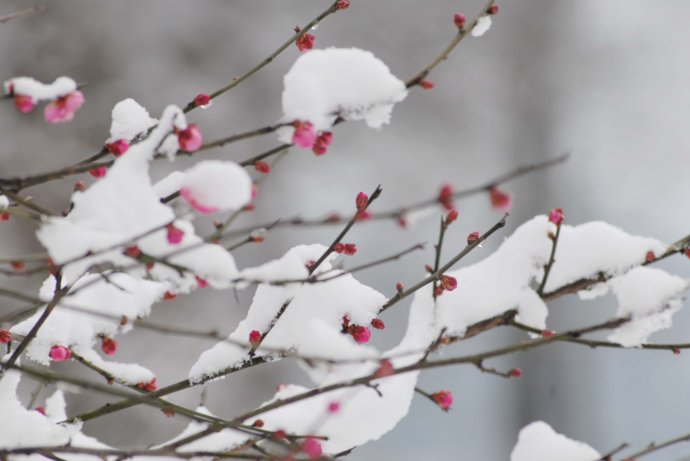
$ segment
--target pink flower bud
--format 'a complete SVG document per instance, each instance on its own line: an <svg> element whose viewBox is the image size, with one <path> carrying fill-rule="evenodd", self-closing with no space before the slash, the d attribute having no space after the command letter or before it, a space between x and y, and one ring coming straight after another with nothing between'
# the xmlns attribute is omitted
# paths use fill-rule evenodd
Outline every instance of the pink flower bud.
<svg viewBox="0 0 690 461"><path fill-rule="evenodd" d="M307 455L309 459L317 459L321 457L323 453L322 449L321 444L316 438L312 437L307 437L302 443L300 447L301 451Z"/></svg>
<svg viewBox="0 0 690 461"><path fill-rule="evenodd" d="M125 255L130 257L136 259L140 257L142 253L139 247L135 245L133 246L127 247L124 252Z"/></svg>
<svg viewBox="0 0 690 461"><path fill-rule="evenodd" d="M115 354L117 349L117 343L114 339L107 337L103 336L102 339L101 349L104 354L110 356Z"/></svg>
<svg viewBox="0 0 690 461"><path fill-rule="evenodd" d="M508 371L509 376L515 378L520 378L523 374L522 370L519 368L514 368Z"/></svg>
<svg viewBox="0 0 690 461"><path fill-rule="evenodd" d="M314 47L315 40L315 36L309 33L305 33L305 34L298 38L295 43L299 50L302 52L310 50Z"/></svg>
<svg viewBox="0 0 690 461"><path fill-rule="evenodd" d="M310 149L314 146L317 138L316 132L311 122L305 121L296 121L293 123L294 131L292 141L293 144L299 147Z"/></svg>
<svg viewBox="0 0 690 461"><path fill-rule="evenodd" d="M454 209L453 202L452 204L453 198L453 189L451 185L447 184L442 186L437 199L446 210L450 211Z"/></svg>
<svg viewBox="0 0 690 461"><path fill-rule="evenodd" d="M487 10L487 14L492 15L497 15L500 9L498 5L493 5Z"/></svg>
<svg viewBox="0 0 690 461"><path fill-rule="evenodd" d="M194 99L194 105L198 107L205 108L209 106L211 102L211 99L209 95L205 93L201 93L197 95L196 95Z"/></svg>
<svg viewBox="0 0 690 461"><path fill-rule="evenodd" d="M356 254L357 251L356 244L351 243L347 243L345 244L344 245L344 254L349 255L351 256Z"/></svg>
<svg viewBox="0 0 690 461"><path fill-rule="evenodd" d="M89 169L89 174L95 178L100 178L104 177L107 173L107 168L103 166L92 169L90 171Z"/></svg>
<svg viewBox="0 0 690 461"><path fill-rule="evenodd" d="M434 88L435 87L435 83L431 81L427 80L421 80L419 83L419 85L422 89L429 90Z"/></svg>
<svg viewBox="0 0 690 461"><path fill-rule="evenodd" d="M466 18L464 14L460 13L456 13L454 16L454 24L455 24L457 28L462 30L464 27L466 22Z"/></svg>
<svg viewBox="0 0 690 461"><path fill-rule="evenodd" d="M686 257L690 258L690 248L686 249L685 249L684 253Z"/></svg>
<svg viewBox="0 0 690 461"><path fill-rule="evenodd" d="M490 195L491 204L493 208L499 211L505 212L509 212L512 208L512 199L511 195L501 190L494 186L489 189Z"/></svg>
<svg viewBox="0 0 690 461"><path fill-rule="evenodd" d="M343 10L349 8L350 4L350 1L348 0L338 0L336 4L336 9L341 10Z"/></svg>
<svg viewBox="0 0 690 461"><path fill-rule="evenodd" d="M467 235L467 244L470 245L474 244L478 239L479 241L480 236L479 232L475 231L474 231Z"/></svg>
<svg viewBox="0 0 690 461"><path fill-rule="evenodd" d="M77 191L81 191L82 193L85 189L86 191L86 185L83 181L79 180L77 181L76 181L73 188L75 192Z"/></svg>
<svg viewBox="0 0 690 461"><path fill-rule="evenodd" d="M365 221L371 218L371 213L368 211L363 209L358 211L355 217L356 221Z"/></svg>
<svg viewBox="0 0 690 461"><path fill-rule="evenodd" d="M376 318L371 321L371 326L376 329L381 330L385 329L385 325L383 321L380 319Z"/></svg>
<svg viewBox="0 0 690 461"><path fill-rule="evenodd" d="M195 276L195 279L197 283L197 287L200 289L206 288L208 285L208 281L198 276Z"/></svg>
<svg viewBox="0 0 690 461"><path fill-rule="evenodd" d="M404 291L404 285L402 283L398 282L396 284L396 292L401 293Z"/></svg>
<svg viewBox="0 0 690 461"><path fill-rule="evenodd" d="M252 330L249 335L249 342L253 349L259 346L261 342L262 338L262 333L257 330Z"/></svg>
<svg viewBox="0 0 690 461"><path fill-rule="evenodd" d="M84 96L82 92L78 90L76 90L66 95L58 98L45 105L44 116L47 122L52 123L61 123L73 120L75 113L84 104Z"/></svg>
<svg viewBox="0 0 690 461"><path fill-rule="evenodd" d="M653 251L648 251L645 256L645 261L648 263L654 262L656 259L656 257Z"/></svg>
<svg viewBox="0 0 690 461"><path fill-rule="evenodd" d="M21 113L29 113L34 109L35 105L31 96L26 95L22 95L16 94L14 97L14 104L16 109Z"/></svg>
<svg viewBox="0 0 690 461"><path fill-rule="evenodd" d="M163 296L163 299L167 301L169 301L174 300L177 296L176 294L170 291L166 291Z"/></svg>
<svg viewBox="0 0 690 461"><path fill-rule="evenodd" d="M125 139L119 139L111 143L106 144L105 147L107 151L118 157L122 155L127 151L129 147L129 142Z"/></svg>
<svg viewBox="0 0 690 461"><path fill-rule="evenodd" d="M442 285L440 285L436 287L434 291L434 295L437 297L441 296L444 292L444 289Z"/></svg>
<svg viewBox="0 0 690 461"><path fill-rule="evenodd" d="M457 281L454 277L447 275L442 275L440 279L441 284L445 290L450 291L454 291L457 287Z"/></svg>
<svg viewBox="0 0 690 461"><path fill-rule="evenodd" d="M681 350L678 348L673 348L672 351L674 355L679 355L681 354Z"/></svg>
<svg viewBox="0 0 690 461"><path fill-rule="evenodd" d="M456 210L452 210L447 214L445 222L446 225L450 225L452 223L457 220L459 214Z"/></svg>
<svg viewBox="0 0 690 461"><path fill-rule="evenodd" d="M25 263L22 261L11 261L10 265L15 272L19 272L23 270L25 267Z"/></svg>
<svg viewBox="0 0 690 461"><path fill-rule="evenodd" d="M329 147L332 142L332 132L322 132L316 139L314 144L312 150L316 155L322 155L326 153Z"/></svg>
<svg viewBox="0 0 690 461"><path fill-rule="evenodd" d="M263 420L261 419L256 419L252 424L252 426L259 428L262 428L265 424Z"/></svg>
<svg viewBox="0 0 690 461"><path fill-rule="evenodd" d="M560 208L555 208L550 211L548 217L549 221L558 226L562 224L564 217L563 210Z"/></svg>
<svg viewBox="0 0 690 461"><path fill-rule="evenodd" d="M432 394L431 396L434 401L443 411L448 411L452 405L453 401L453 396L451 391L442 390Z"/></svg>
<svg viewBox="0 0 690 461"><path fill-rule="evenodd" d="M167 236L166 236L168 243L175 245L181 243L184 236L184 231L176 227L172 224L166 225Z"/></svg>
<svg viewBox="0 0 690 461"><path fill-rule="evenodd" d="M363 192L359 192L356 198L356 208L359 210L365 209L367 207L369 198L368 195Z"/></svg>
<svg viewBox="0 0 690 461"><path fill-rule="evenodd" d="M9 213L10 212L0 212L0 222L6 222L10 220L11 216Z"/></svg>
<svg viewBox="0 0 690 461"><path fill-rule="evenodd" d="M203 142L202 135L196 124L189 124L186 129L182 130L177 130L176 134L178 138L178 142L182 150L189 153L195 152L201 148Z"/></svg>
<svg viewBox="0 0 690 461"><path fill-rule="evenodd" d="M263 161L258 161L254 164L255 170L262 174L268 174L271 170L270 166L267 162Z"/></svg>
<svg viewBox="0 0 690 461"><path fill-rule="evenodd" d="M371 333L368 327L357 325L352 325L348 328L348 332L354 339L358 344L362 344L366 343L371 339Z"/></svg>
<svg viewBox="0 0 690 461"><path fill-rule="evenodd" d="M50 348L49 356L53 361L58 362L66 361L71 360L72 354L70 349L64 346L59 345L55 345Z"/></svg>
<svg viewBox="0 0 690 461"><path fill-rule="evenodd" d="M555 336L555 332L551 330L543 330L541 333L542 337L544 337L546 338Z"/></svg>
<svg viewBox="0 0 690 461"><path fill-rule="evenodd" d="M9 331L4 329L0 329L0 344L5 344L10 343L12 339L12 335Z"/></svg>
<svg viewBox="0 0 690 461"><path fill-rule="evenodd" d="M137 384L137 388L138 387L145 390L149 392L151 392L155 391L158 387L157 379L154 377L152 380L146 383L141 383Z"/></svg>
<svg viewBox="0 0 690 461"><path fill-rule="evenodd" d="M336 253L340 254L344 253L345 249L345 245L344 244L339 242L334 245L333 250Z"/></svg>
<svg viewBox="0 0 690 461"><path fill-rule="evenodd" d="M45 407L41 406L37 407L33 410L44 416L46 416L46 412Z"/></svg>
<svg viewBox="0 0 690 461"><path fill-rule="evenodd" d="M333 401L329 403L328 408L328 412L332 414L339 412L340 408L340 403L336 401Z"/></svg>

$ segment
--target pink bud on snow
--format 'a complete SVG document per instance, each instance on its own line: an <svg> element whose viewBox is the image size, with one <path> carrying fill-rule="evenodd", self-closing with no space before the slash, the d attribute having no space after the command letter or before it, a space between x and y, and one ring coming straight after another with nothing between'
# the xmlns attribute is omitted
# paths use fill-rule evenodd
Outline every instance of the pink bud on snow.
<svg viewBox="0 0 690 461"><path fill-rule="evenodd" d="M109 337L104 336L102 339L101 349L103 353L109 356L115 354L117 349L117 342L113 339Z"/></svg>
<svg viewBox="0 0 690 461"><path fill-rule="evenodd" d="M189 124L186 129L182 130L177 130L176 133L178 138L178 142L182 150L189 153L194 152L200 149L202 145L203 141L201 133L196 124Z"/></svg>
<svg viewBox="0 0 690 461"><path fill-rule="evenodd" d="M311 459L315 459L319 458L323 455L321 444L316 438L312 437L308 437L302 442L301 447L301 451L307 455Z"/></svg>
<svg viewBox="0 0 690 461"><path fill-rule="evenodd" d="M259 346L261 342L262 338L262 334L257 330L252 330L249 335L249 342L252 347L255 348Z"/></svg>
<svg viewBox="0 0 690 461"><path fill-rule="evenodd" d="M352 325L348 327L348 332L354 339L358 344L362 344L366 343L370 340L371 336L371 332L367 327L358 325Z"/></svg>
<svg viewBox="0 0 690 461"><path fill-rule="evenodd" d="M51 347L49 354L49 356L53 361L58 362L66 361L71 359L72 355L70 349L64 346L56 345Z"/></svg>
<svg viewBox="0 0 690 461"><path fill-rule="evenodd" d="M47 104L44 111L45 120L51 123L58 123L67 122L73 120L75 112L84 104L84 96L82 92L78 90L76 90L66 95L58 98Z"/></svg>
<svg viewBox="0 0 690 461"><path fill-rule="evenodd" d="M129 147L129 142L125 139L119 139L111 143L106 144L105 147L107 151L118 157L122 155L127 151Z"/></svg>
<svg viewBox="0 0 690 461"><path fill-rule="evenodd" d="M339 412L340 408L340 403L337 401L333 401L329 403L328 408L328 412L332 414Z"/></svg>
<svg viewBox="0 0 690 461"><path fill-rule="evenodd" d="M6 344L10 342L12 338L11 334L8 330L2 329L0 329L0 344Z"/></svg>
<svg viewBox="0 0 690 461"><path fill-rule="evenodd" d="M184 231L176 227L172 224L169 224L166 228L167 233L166 237L168 242L171 244L180 244L184 236Z"/></svg>
<svg viewBox="0 0 690 461"><path fill-rule="evenodd" d="M292 143L299 147L310 149L314 146L317 138L316 132L312 123L307 121L298 121L293 122L294 130L292 139Z"/></svg>
<svg viewBox="0 0 690 461"><path fill-rule="evenodd" d="M431 395L432 398L443 411L448 411L452 405L453 401L453 396L451 391L442 390L435 393Z"/></svg>
<svg viewBox="0 0 690 461"><path fill-rule="evenodd" d="M559 226L561 225L564 218L563 210L561 208L557 208L550 211L548 217L549 221Z"/></svg>
<svg viewBox="0 0 690 461"><path fill-rule="evenodd" d="M35 105L31 96L26 95L22 95L16 94L14 97L14 103L15 107L19 112L24 113L29 113L34 109Z"/></svg>

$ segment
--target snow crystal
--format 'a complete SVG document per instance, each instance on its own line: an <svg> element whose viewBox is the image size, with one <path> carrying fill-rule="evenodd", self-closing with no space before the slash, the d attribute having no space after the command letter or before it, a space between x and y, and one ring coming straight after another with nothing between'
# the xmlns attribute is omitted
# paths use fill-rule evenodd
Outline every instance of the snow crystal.
<svg viewBox="0 0 690 461"><path fill-rule="evenodd" d="M482 15L477 21L476 26L471 30L471 35L475 37L479 37L485 34L490 28L492 24L492 18L488 15Z"/></svg>
<svg viewBox="0 0 690 461"><path fill-rule="evenodd" d="M542 421L537 421L526 426L520 431L517 442L511 454L510 461L597 461L601 455L590 446L582 442L573 440L554 431L549 425Z"/></svg>
<svg viewBox="0 0 690 461"><path fill-rule="evenodd" d="M364 120L371 128L379 128L389 121L394 104L403 100L407 94L405 83L393 75L385 64L370 52L355 48L344 49L329 48L322 50L313 50L300 56L285 76L282 103L284 115L283 120L289 123L298 120L311 122L317 131L328 131L338 116L348 120ZM288 126L279 132L282 142L291 142L294 129Z"/></svg>
<svg viewBox="0 0 690 461"><path fill-rule="evenodd" d="M181 189L183 197L197 210L228 211L234 211L248 204L252 198L252 181L245 169L233 162L227 161L209 160L198 163L185 172L185 176L182 180Z"/></svg>
<svg viewBox="0 0 690 461"><path fill-rule="evenodd" d="M555 255L555 261L544 291L549 292L582 278L594 278L600 273L611 275L619 274L636 265L644 262L646 253L651 251L658 255L664 252L667 246L656 239L643 237L633 236L612 225L603 222L595 221L576 226L562 225Z"/></svg>
<svg viewBox="0 0 690 461"><path fill-rule="evenodd" d="M66 95L76 90L77 86L76 82L72 79L68 77L63 76L57 78L53 83L49 84L42 83L30 77L17 77L4 82L4 90L6 94L10 94L10 90L15 94L29 96L36 102L44 100L53 100Z"/></svg>
<svg viewBox="0 0 690 461"><path fill-rule="evenodd" d="M155 192L159 198L163 198L168 196L174 193L179 191L182 186L183 181L186 175L186 173L178 171L174 171L167 176L154 184L153 187Z"/></svg>
<svg viewBox="0 0 690 461"><path fill-rule="evenodd" d="M145 132L157 123L156 119L150 117L148 111L133 99L129 98L117 103L112 110L112 119L110 131L110 138L105 142L113 142L117 140L122 139L129 141L136 138L140 134Z"/></svg>
<svg viewBox="0 0 690 461"><path fill-rule="evenodd" d="M247 316L229 336L229 340L247 344L250 331L264 332L285 302L291 301L285 312L257 351L260 355L264 351L293 349L301 355L334 358L332 359L378 357L378 352L373 348L356 344L352 338L341 333L342 317L347 314L352 324L368 325L376 315L378 309L385 300L383 295L359 282L349 274L328 281L310 284L296 283L278 286L259 284ZM307 262L316 261L327 248L321 245L302 245L289 250L280 260L271 262L263 266L243 271L240 276L250 280L272 280L281 279L298 280L308 277ZM190 371L190 379L195 382L205 376L211 376L223 369L238 365L247 358L248 347L243 347L227 342L222 342L203 353ZM330 268L329 261L325 261L319 269L327 272ZM309 369L313 376L321 376L323 370ZM328 277L338 274L337 270L329 273Z"/></svg>
<svg viewBox="0 0 690 461"><path fill-rule="evenodd" d="M672 315L681 308L682 304L678 297L689 288L689 282L679 277L669 274L661 269L645 267L637 267L620 276L613 279L608 282L618 301L618 306L617 316L622 317L631 316L632 320L620 327L608 337L609 341L615 342L627 347L636 347L644 343L652 333L664 329L670 328L672 324Z"/></svg>

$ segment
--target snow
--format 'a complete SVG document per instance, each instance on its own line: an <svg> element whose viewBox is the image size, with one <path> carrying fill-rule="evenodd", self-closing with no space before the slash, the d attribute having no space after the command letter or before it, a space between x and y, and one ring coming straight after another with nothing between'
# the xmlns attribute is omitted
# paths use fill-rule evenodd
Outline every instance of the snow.
<svg viewBox="0 0 690 461"><path fill-rule="evenodd" d="M67 443L72 435L79 430L80 425L60 425L53 423L50 419L36 411L24 408L19 401L16 394L17 386L20 380L20 373L14 370L7 370L0 380L0 414L4 423L0 432L0 448L13 448L29 446L56 445L62 445ZM3 359L10 358L8 353Z"/></svg>
<svg viewBox="0 0 690 461"><path fill-rule="evenodd" d="M488 15L484 15L478 18L476 25L472 30L470 34L474 37L479 37L484 35L490 28L492 24L492 18Z"/></svg>
<svg viewBox="0 0 690 461"><path fill-rule="evenodd" d="M556 432L546 423L542 421L537 421L526 426L520 431L517 442L511 454L510 461L597 461L601 456L598 452L588 445L582 442L573 440Z"/></svg>
<svg viewBox="0 0 690 461"><path fill-rule="evenodd" d="M76 90L77 86L76 82L72 79L68 77L63 76L57 78L53 83L49 84L42 83L30 77L19 77L13 78L4 82L4 92L9 95L11 88L13 93L19 95L30 96L34 102L46 100L53 100L66 95Z"/></svg>
<svg viewBox="0 0 690 461"><path fill-rule="evenodd" d="M186 173L178 171L172 171L169 175L155 183L153 187L156 194L159 198L163 198L168 196L174 193L179 191L182 186Z"/></svg>
<svg viewBox="0 0 690 461"><path fill-rule="evenodd" d="M672 327L671 316L683 306L679 298L690 286L688 281L657 268L637 267L620 276L610 280L608 284L618 300L619 306L616 315L620 317L632 316L632 321L623 325L608 337L609 341L615 342L627 347L637 347L644 343L653 332Z"/></svg>
<svg viewBox="0 0 690 461"><path fill-rule="evenodd" d="M185 445L177 449L181 452L208 451L215 451L219 452L228 451L247 441L249 436L245 433L228 428ZM161 445L152 448L159 448L183 439L199 432L209 427L209 424L193 421L179 434ZM196 411L206 415L213 416L211 412L206 408L202 406L197 408ZM204 458L194 458L198 460Z"/></svg>
<svg viewBox="0 0 690 461"><path fill-rule="evenodd" d="M195 204L204 209L218 211L234 211L248 204L252 198L252 181L246 170L234 162L214 160L201 161L186 171L185 176L182 180L181 189L184 197L196 209Z"/></svg>
<svg viewBox="0 0 690 461"><path fill-rule="evenodd" d="M548 260L552 243L546 234L554 228L545 216L537 216L519 227L494 253L477 263L446 274L457 278L458 286L454 291L447 291L437 298L436 317L436 327L437 335L445 327L449 335L462 335L469 325L512 309L518 308L518 320L539 329L545 328L545 320L548 313L546 306L530 285L542 276L544 266ZM430 289L424 292L417 292L413 304L430 297Z"/></svg>
<svg viewBox="0 0 690 461"><path fill-rule="evenodd" d="M300 355L335 359L377 357L379 353L372 347L359 345L349 336L341 333L342 317L347 314L352 324L368 325L386 299L383 295L359 282L348 274L326 282L312 283L294 283L278 286L263 283L258 286L247 316L229 336L229 340L235 343L248 344L249 332L255 330L264 333L284 303L291 301L288 307L256 353L270 355L272 351L292 349ZM302 245L289 250L280 260L270 262L261 267L248 269L240 273L240 277L250 280L261 280L266 281L282 279L297 280L306 278L308 274L305 264L317 260L326 249L323 245ZM224 369L237 366L247 359L248 345L244 347L226 341L220 343L203 353L190 371L190 379L195 382L206 376L212 376ZM312 377L318 379L325 372L320 366L308 370ZM320 271L331 270L330 263L337 255L332 256L319 267ZM328 277L338 274L338 270L329 273Z"/></svg>
<svg viewBox="0 0 690 461"><path fill-rule="evenodd" d="M9 207L10 203L8 198L4 195L0 195L0 210L3 210Z"/></svg>
<svg viewBox="0 0 690 461"><path fill-rule="evenodd" d="M364 120L370 128L378 128L389 122L393 106L404 99L407 94L405 83L393 75L385 64L370 52L355 48L328 48L323 50L313 50L303 54L298 58L284 78L284 89L282 97L283 121L290 122L298 120L311 122L317 131L328 131L338 116L348 120ZM294 128L286 127L279 131L280 139L284 142L291 142Z"/></svg>
<svg viewBox="0 0 690 461"><path fill-rule="evenodd" d="M145 132L157 123L157 119L151 118L147 110L130 97L117 103L112 110L112 119L110 131L110 138L105 142L111 142L122 139L129 141L134 139L140 134Z"/></svg>
<svg viewBox="0 0 690 461"><path fill-rule="evenodd" d="M594 278L600 273L614 275L622 273L628 269L645 261L645 255L649 250L660 256L668 246L656 239L630 235L618 228L604 222L595 221L576 226L562 225L555 256L555 262L544 291L549 292L582 278Z"/></svg>
<svg viewBox="0 0 690 461"><path fill-rule="evenodd" d="M27 348L27 357L44 365L51 364L48 354L52 345L61 345L73 348L84 355L95 345L98 335L114 336L119 333L124 333L131 329L131 325L120 326L122 316L132 319L148 316L152 304L162 297L168 286L167 284L139 279L126 274L116 273L108 276L108 280L102 279L99 275L91 274L84 276L74 284L75 294L64 297L58 304ZM26 336L45 309L40 309L34 315L12 327L11 332ZM46 301L52 298L55 284L54 278L48 277L41 288L40 298Z"/></svg>
<svg viewBox="0 0 690 461"><path fill-rule="evenodd" d="M136 385L150 382L157 377L153 372L142 366L137 364L122 363L116 362L106 361L92 349L85 349L73 347L74 352L79 354L88 361L99 368L107 372L118 382L128 385Z"/></svg>
<svg viewBox="0 0 690 461"><path fill-rule="evenodd" d="M187 126L182 111L174 106L169 106L164 112L158 125L145 140L131 146L125 155L118 158L105 176L83 192L75 192L72 198L74 206L68 217L46 219L37 233L38 239L47 249L52 259L58 264L67 263L62 271L68 279L74 280L93 265L107 262L122 267L132 265L133 260L122 254L123 247L136 243L145 254L160 258L171 256L167 260L190 270L183 274L162 264L156 264L150 274L158 279L171 282L177 292L187 292L196 286L194 274L206 279L215 287L227 287L237 271L233 257L219 245L206 244L195 234L193 226L188 222L176 218L172 208L160 202L158 193L152 185L149 175L149 163L161 142L167 138L176 140L176 136L170 134L174 129ZM165 226L172 223L186 233L181 244L173 245L168 242Z"/></svg>

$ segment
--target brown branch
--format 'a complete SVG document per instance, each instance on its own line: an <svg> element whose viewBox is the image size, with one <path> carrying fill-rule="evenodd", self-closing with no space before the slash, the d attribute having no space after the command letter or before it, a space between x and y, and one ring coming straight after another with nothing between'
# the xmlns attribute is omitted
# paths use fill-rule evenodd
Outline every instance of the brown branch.
<svg viewBox="0 0 690 461"><path fill-rule="evenodd" d="M0 17L0 24L3 24L13 20L25 17L32 16L32 15L42 13L46 8L42 5L37 5L9 14Z"/></svg>
<svg viewBox="0 0 690 461"><path fill-rule="evenodd" d="M543 296L544 289L546 284L552 267L555 261L555 256L558 240L560 235L561 227L560 222L557 226L556 234L552 238L552 247L549 259L544 269L544 274L541 282L536 292L540 297Z"/></svg>
<svg viewBox="0 0 690 461"><path fill-rule="evenodd" d="M625 457L622 461L634 461L642 457L647 455L658 451L668 447L674 445L685 442L690 442L690 432L685 434L681 435L659 443L652 442L645 448L636 452L631 455Z"/></svg>

